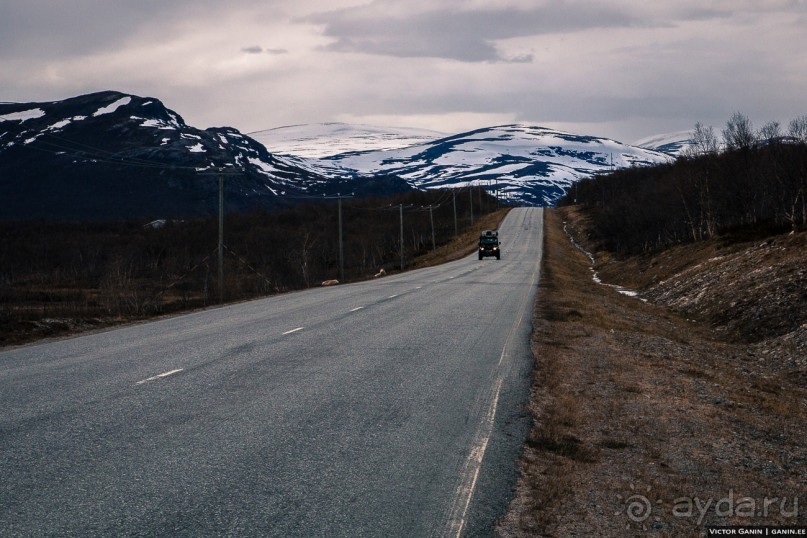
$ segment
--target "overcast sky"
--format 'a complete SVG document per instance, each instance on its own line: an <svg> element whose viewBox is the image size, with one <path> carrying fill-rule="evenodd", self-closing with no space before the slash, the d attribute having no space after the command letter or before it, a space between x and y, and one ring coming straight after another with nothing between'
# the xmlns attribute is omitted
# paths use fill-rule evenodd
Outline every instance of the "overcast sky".
<svg viewBox="0 0 807 538"><path fill-rule="evenodd" d="M335 0L0 0L0 101L48 101L109 89L158 98L197 128L228 125L247 132L287 125L336 121L387 126L419 127L454 133L478 127L520 122L613 138L629 143L646 136L689 129L698 121L720 130L734 111L745 113L758 128L772 119L786 125L793 118L807 114L807 0Z"/></svg>

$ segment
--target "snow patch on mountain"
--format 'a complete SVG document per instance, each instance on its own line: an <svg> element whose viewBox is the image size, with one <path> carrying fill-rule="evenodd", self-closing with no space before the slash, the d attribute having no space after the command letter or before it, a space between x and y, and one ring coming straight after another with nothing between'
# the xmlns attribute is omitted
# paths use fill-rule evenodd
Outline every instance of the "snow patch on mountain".
<svg viewBox="0 0 807 538"><path fill-rule="evenodd" d="M131 102L131 97L127 96L121 98L107 106L98 109L92 116L96 117L107 114L110 114L114 112L119 108L128 104Z"/></svg>
<svg viewBox="0 0 807 538"><path fill-rule="evenodd" d="M45 115L45 111L39 108L32 109L0 115L0 123L6 121L17 121L24 122L28 120L35 119L39 118Z"/></svg>
<svg viewBox="0 0 807 538"><path fill-rule="evenodd" d="M179 125L174 121L167 121L159 119L149 119L132 116L132 120L141 120L140 126L144 127L148 127L160 129L171 130L179 129Z"/></svg>
<svg viewBox="0 0 807 538"><path fill-rule="evenodd" d="M641 139L631 145L668 154L676 157L682 155L690 147L693 142L694 136L694 131L690 130L655 135Z"/></svg>
<svg viewBox="0 0 807 538"><path fill-rule="evenodd" d="M339 123L306 124L280 127L248 133L248 135L262 144L272 153L289 154L306 158L324 158L347 152L364 151L380 151L401 148L434 140L446 136L446 133L416 128L395 128Z"/></svg>

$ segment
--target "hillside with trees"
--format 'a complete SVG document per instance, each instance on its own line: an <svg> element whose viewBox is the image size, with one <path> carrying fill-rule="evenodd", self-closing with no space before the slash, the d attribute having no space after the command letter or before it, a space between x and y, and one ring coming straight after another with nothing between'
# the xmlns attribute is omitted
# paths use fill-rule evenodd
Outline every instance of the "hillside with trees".
<svg viewBox="0 0 807 538"><path fill-rule="evenodd" d="M756 132L745 115L737 113L727 123L720 143L712 128L696 125L695 142L685 156L670 164L647 168L626 169L580 181L561 201L559 205L580 204L592 221L592 231L603 248L622 254L633 254L658 250L678 243L696 241L740 230L779 231L807 228L807 115L791 121L787 135L783 134L779 125L773 121Z"/></svg>

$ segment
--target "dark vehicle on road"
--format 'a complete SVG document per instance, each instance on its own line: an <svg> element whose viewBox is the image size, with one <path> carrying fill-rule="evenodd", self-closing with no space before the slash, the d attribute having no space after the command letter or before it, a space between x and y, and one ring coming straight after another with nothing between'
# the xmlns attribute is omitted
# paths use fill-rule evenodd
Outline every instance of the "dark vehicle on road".
<svg viewBox="0 0 807 538"><path fill-rule="evenodd" d="M481 261L484 257L495 256L498 261L501 257L500 243L498 236L498 231L492 230L486 230L480 234L478 256Z"/></svg>

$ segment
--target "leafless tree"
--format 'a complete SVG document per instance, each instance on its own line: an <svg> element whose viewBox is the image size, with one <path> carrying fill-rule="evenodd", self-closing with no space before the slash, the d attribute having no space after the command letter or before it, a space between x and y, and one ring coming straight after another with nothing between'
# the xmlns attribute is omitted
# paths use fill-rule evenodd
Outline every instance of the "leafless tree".
<svg viewBox="0 0 807 538"><path fill-rule="evenodd" d="M742 149L747 149L756 145L756 139L752 124L748 117L739 112L735 112L728 121L725 128L722 132L724 142L727 148L731 150Z"/></svg>
<svg viewBox="0 0 807 538"><path fill-rule="evenodd" d="M307 230L301 233L300 242L300 252L298 261L303 284L306 286L311 286L311 264L312 252L316 242L316 238L312 238L311 231Z"/></svg>
<svg viewBox="0 0 807 538"><path fill-rule="evenodd" d="M759 132L759 139L769 144L778 141L782 137L782 133L780 124L776 121L770 121L761 128Z"/></svg>
<svg viewBox="0 0 807 538"><path fill-rule="evenodd" d="M789 125L789 135L798 141L803 143L807 143L807 115L803 115L791 121Z"/></svg>
<svg viewBox="0 0 807 538"><path fill-rule="evenodd" d="M694 128L692 141L685 151L685 156L690 157L695 157L700 155L713 154L718 151L719 144L717 138L714 133L712 126L705 126L698 121Z"/></svg>

